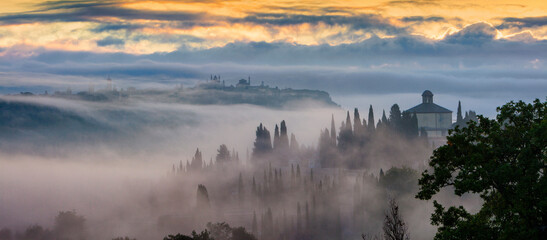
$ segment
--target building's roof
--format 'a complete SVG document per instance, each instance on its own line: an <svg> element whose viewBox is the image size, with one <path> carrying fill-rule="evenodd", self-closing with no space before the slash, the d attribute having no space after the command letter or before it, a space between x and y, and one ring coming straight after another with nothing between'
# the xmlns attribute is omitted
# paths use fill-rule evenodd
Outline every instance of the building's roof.
<svg viewBox="0 0 547 240"><path fill-rule="evenodd" d="M452 111L433 103L422 103L418 105L407 110L406 111L406 112L415 113L452 113Z"/></svg>
<svg viewBox="0 0 547 240"><path fill-rule="evenodd" d="M422 96L431 96L432 98L433 95L431 91L427 90L425 90L422 94Z"/></svg>

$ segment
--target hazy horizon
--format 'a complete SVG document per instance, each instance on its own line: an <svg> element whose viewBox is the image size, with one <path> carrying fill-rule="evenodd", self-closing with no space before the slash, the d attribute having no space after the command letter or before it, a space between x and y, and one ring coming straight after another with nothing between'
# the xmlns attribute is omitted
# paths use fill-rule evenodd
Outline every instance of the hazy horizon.
<svg viewBox="0 0 547 240"><path fill-rule="evenodd" d="M233 228L242 226L260 240L361 239L361 234L380 237L391 198L397 201L411 239L433 239L438 228L430 222L434 201L416 200L421 173L433 170L428 164L435 149L444 145L450 129L467 126L467 120L477 120L475 113L494 120L497 108L511 101L547 101L547 1L395 0L349 1L235 0L5 0L0 3L0 240L79 240L112 239L128 236L130 240L162 239L170 234L188 234L208 228L207 222L227 222ZM445 189L433 198L445 205L461 205L473 214L482 208L483 200L476 194L454 195L452 189ZM422 109L405 112L419 104Z"/></svg>

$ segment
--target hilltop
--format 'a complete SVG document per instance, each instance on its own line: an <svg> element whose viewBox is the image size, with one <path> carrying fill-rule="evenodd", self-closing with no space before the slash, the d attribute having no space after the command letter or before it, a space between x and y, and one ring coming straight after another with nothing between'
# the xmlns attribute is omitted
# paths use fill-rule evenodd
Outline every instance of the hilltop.
<svg viewBox="0 0 547 240"><path fill-rule="evenodd" d="M107 85L104 89L96 90L91 85L88 90L75 93L69 88L65 91L57 91L52 94L44 93L39 96L44 96L87 101L100 102L109 102L126 101L131 99L152 102L193 104L198 105L221 105L248 104L262 106L272 108L282 108L295 105L301 106L303 101L305 106L311 105L328 106L339 106L331 98L328 92L319 90L285 88L271 87L263 82L259 85L251 85L250 76L248 80L244 79L239 80L237 84L228 86L217 76L211 76L211 79L189 88L184 88L181 84L171 89L137 89L133 87L117 89L112 83L110 77L107 81ZM31 96L36 95L29 92L21 92L20 95Z"/></svg>

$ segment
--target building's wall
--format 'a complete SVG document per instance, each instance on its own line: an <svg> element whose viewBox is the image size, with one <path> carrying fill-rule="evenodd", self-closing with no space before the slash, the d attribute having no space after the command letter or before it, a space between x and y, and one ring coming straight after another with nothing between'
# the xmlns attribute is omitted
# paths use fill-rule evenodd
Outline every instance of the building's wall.
<svg viewBox="0 0 547 240"><path fill-rule="evenodd" d="M452 124L452 113L417 113L418 125L419 130L424 127L427 132L429 137L437 137L446 136L448 133L448 129L450 129Z"/></svg>

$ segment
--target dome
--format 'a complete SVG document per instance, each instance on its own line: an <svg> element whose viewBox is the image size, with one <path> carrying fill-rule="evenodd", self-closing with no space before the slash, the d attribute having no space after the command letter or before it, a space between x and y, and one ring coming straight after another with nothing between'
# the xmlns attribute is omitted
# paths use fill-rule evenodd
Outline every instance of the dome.
<svg viewBox="0 0 547 240"><path fill-rule="evenodd" d="M423 97L428 96L433 96L433 93L431 91L427 90L425 90L422 94Z"/></svg>

